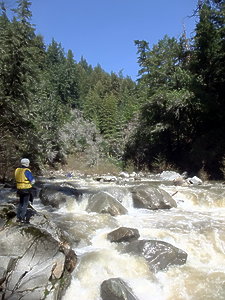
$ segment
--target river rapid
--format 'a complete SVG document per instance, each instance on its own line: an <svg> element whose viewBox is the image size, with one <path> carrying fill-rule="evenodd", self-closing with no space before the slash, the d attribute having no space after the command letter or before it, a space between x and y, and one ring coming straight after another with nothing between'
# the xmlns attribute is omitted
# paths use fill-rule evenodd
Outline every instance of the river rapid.
<svg viewBox="0 0 225 300"><path fill-rule="evenodd" d="M53 211L41 205L39 201L35 200L36 209L41 209L44 213L53 215L55 221L69 236L74 242L73 248L78 257L78 264L73 273L73 279L62 300L78 299L83 300L100 300L100 286L103 281L110 278L120 277L131 287L138 300L225 300L225 186L218 182L211 182L202 185L185 187L175 186L171 182L147 178L140 181L126 181L105 183L89 179L75 179L69 181L84 191L78 200L69 200L58 209ZM168 269L152 274L144 258L120 252L116 243L111 243L107 238L108 233L122 226L139 229L140 239L165 241L185 251L188 255L186 264L179 266L170 266ZM131 185L139 185L143 183L163 189L169 193L177 203L177 208L156 210L138 209L134 208L130 189ZM113 216L106 214L88 213L85 209L92 194L84 190L101 191L106 191L120 201L129 212L125 215Z"/></svg>

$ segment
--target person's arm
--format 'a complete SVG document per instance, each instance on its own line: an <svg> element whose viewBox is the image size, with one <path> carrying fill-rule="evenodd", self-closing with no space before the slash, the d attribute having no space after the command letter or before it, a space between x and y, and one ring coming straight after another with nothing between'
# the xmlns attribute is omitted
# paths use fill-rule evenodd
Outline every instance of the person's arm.
<svg viewBox="0 0 225 300"><path fill-rule="evenodd" d="M27 170L25 171L25 175L32 185L35 183L35 180L31 172Z"/></svg>

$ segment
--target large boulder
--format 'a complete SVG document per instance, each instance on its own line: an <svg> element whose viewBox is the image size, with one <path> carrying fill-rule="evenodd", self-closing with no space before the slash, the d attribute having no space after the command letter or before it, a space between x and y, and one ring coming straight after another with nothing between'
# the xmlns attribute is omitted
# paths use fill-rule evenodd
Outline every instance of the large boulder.
<svg viewBox="0 0 225 300"><path fill-rule="evenodd" d="M117 229L109 233L108 232L107 239L110 240L112 242L126 242L138 239L140 236L139 232L137 229L125 227L121 227Z"/></svg>
<svg viewBox="0 0 225 300"><path fill-rule="evenodd" d="M107 185L109 186L104 186L100 188L102 189L97 191L100 192L98 191L104 192L109 194L122 204L123 204L124 201L126 201L126 197L130 194L130 189L128 187L124 186L112 185Z"/></svg>
<svg viewBox="0 0 225 300"><path fill-rule="evenodd" d="M98 192L98 193L94 195L90 198L86 209L88 212L107 213L113 216L115 216L125 214L127 213L127 209L118 201L112 196L106 192Z"/></svg>
<svg viewBox="0 0 225 300"><path fill-rule="evenodd" d="M47 206L49 205L55 208L59 208L61 204L66 203L66 202L71 200L71 199L75 201L78 200L81 195L77 189L71 186L65 185L66 184L61 184L57 183L59 184L50 184L43 187L40 192L39 196L42 203Z"/></svg>
<svg viewBox="0 0 225 300"><path fill-rule="evenodd" d="M103 281L101 285L101 298L104 300L137 300L137 299L132 290L126 283L125 281L120 278L110 278L110 279Z"/></svg>
<svg viewBox="0 0 225 300"><path fill-rule="evenodd" d="M143 208L152 210L163 209L169 209L173 207L177 207L176 201L165 191L162 189L142 185L136 187L132 189L132 193L133 203L135 208Z"/></svg>
<svg viewBox="0 0 225 300"><path fill-rule="evenodd" d="M175 180L181 176L180 174L174 171L163 171L160 175L160 179L163 180L167 181L171 181Z"/></svg>
<svg viewBox="0 0 225 300"><path fill-rule="evenodd" d="M168 243L163 241L153 240L136 240L138 241L133 241L124 247L125 252L144 257L148 263L150 270L154 272L158 271L163 270L172 265L182 265L186 263L187 257L187 253L184 251Z"/></svg>
<svg viewBox="0 0 225 300"><path fill-rule="evenodd" d="M44 299L48 294L51 299L60 299L71 280L71 273L74 269L76 265L77 259L76 255L69 245L63 233L49 220L45 217L39 214L32 217L32 225L16 223L16 218L13 214L13 206L5 204L0 206L0 217L1 223L4 223L0 232L0 284L1 282L0 298L5 299Z"/></svg>
<svg viewBox="0 0 225 300"><path fill-rule="evenodd" d="M202 185L203 183L203 181L199 178L196 176L195 176L191 178L187 178L187 182L192 185Z"/></svg>

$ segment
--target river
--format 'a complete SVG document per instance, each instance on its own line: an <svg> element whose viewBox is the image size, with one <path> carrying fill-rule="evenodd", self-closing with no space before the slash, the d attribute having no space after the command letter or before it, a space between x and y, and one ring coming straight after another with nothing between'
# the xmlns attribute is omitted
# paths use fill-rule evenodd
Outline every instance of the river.
<svg viewBox="0 0 225 300"><path fill-rule="evenodd" d="M52 212L55 222L66 231L74 243L73 247L78 257L78 264L73 273L73 279L62 300L78 299L83 300L100 300L100 286L103 281L110 278L120 277L131 287L138 300L225 300L225 186L218 182L211 182L202 185L185 187L175 186L167 182L148 178L139 182L104 183L92 180L71 179L71 182L84 190L104 190L117 198L129 212L125 215L113 216L107 214L87 213L85 209L91 194L84 192L78 201L68 201L57 210ZM185 251L188 255L186 264L181 266L172 266L167 269L154 274L150 271L144 258L120 252L116 243L111 243L107 238L107 234L121 226L139 229L140 239L159 240L167 242ZM133 207L132 196L130 190L131 185L138 185L142 183L163 189L173 196L177 203L177 208L157 210L137 209ZM45 213L49 213L48 209L38 203L34 204Z"/></svg>

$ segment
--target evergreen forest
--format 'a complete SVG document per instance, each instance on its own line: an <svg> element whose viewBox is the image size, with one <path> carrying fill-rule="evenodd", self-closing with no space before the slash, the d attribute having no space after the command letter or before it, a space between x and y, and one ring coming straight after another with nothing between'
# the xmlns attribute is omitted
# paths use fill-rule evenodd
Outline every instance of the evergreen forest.
<svg viewBox="0 0 225 300"><path fill-rule="evenodd" d="M35 26L31 24L31 2L27 0L19 0L16 7L9 12L1 1L0 29L0 179L6 181L10 178L21 157L28 157L36 171L41 173L45 168L56 168L69 164L70 157L84 158L88 169L102 161L109 160L124 170L131 168L136 171L145 170L152 172L171 169L197 174L202 171L211 179L224 179L225 173L225 0L201 0L193 13L198 20L192 37L187 37L185 31L177 38L166 35L154 45L149 45L148 41L135 40L139 70L138 78L135 82L129 76L124 77L122 73L108 73L99 65L93 67L84 56L78 62L74 55L76 48L65 53L62 43L53 39L50 44L46 45L43 36L35 34Z"/></svg>

